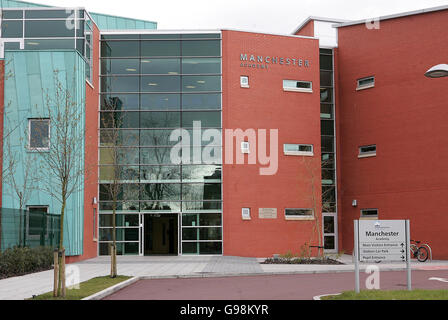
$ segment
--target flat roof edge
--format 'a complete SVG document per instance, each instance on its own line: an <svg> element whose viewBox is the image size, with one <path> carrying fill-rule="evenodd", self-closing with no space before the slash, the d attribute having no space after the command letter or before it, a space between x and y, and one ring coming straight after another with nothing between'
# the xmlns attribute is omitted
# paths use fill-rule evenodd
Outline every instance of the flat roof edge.
<svg viewBox="0 0 448 320"><path fill-rule="evenodd" d="M299 26L295 28L292 34L294 34L301 30L304 26L312 20L317 21L326 22L341 23L345 23L350 22L350 20L338 19L334 18L330 18L315 16L309 16L309 17L299 24Z"/></svg>
<svg viewBox="0 0 448 320"><path fill-rule="evenodd" d="M343 27L361 24L365 23L368 21L372 21L373 19L384 20L388 20L392 19L405 17L415 15L428 13L446 10L448 10L448 5L443 5L445 6L440 6L411 11L399 13L397 14L387 15L378 17L368 18L360 20L342 23L340 24L334 25L334 27Z"/></svg>

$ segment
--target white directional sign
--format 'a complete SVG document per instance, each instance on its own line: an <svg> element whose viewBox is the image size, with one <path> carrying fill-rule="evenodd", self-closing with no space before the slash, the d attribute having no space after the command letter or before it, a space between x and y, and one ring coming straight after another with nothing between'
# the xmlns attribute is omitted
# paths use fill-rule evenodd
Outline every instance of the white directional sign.
<svg viewBox="0 0 448 320"><path fill-rule="evenodd" d="M358 257L360 262L377 262L381 261L396 262L407 262L407 245L406 222L405 220L382 220L378 221L372 220L360 220L358 232L359 232L359 253Z"/></svg>

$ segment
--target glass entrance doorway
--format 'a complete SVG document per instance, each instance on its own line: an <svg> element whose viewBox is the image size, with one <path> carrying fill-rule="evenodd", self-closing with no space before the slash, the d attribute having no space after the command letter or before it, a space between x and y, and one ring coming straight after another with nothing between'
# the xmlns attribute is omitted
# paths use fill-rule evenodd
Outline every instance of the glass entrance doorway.
<svg viewBox="0 0 448 320"><path fill-rule="evenodd" d="M179 229L178 214L144 214L143 243L143 253L145 256L150 255L178 255L178 239Z"/></svg>

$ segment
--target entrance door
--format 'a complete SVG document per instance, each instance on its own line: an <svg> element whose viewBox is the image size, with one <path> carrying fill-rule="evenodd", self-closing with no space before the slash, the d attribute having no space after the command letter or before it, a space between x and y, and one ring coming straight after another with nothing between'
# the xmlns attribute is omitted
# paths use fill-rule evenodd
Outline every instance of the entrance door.
<svg viewBox="0 0 448 320"><path fill-rule="evenodd" d="M158 215L149 214L144 216L144 255L178 255L178 214Z"/></svg>

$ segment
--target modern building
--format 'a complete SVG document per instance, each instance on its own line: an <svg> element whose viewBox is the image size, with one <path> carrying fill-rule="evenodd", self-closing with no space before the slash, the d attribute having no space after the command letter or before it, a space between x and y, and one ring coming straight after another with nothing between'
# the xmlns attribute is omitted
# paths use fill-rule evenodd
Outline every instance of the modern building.
<svg viewBox="0 0 448 320"><path fill-rule="evenodd" d="M65 208L64 242L70 262L107 254L112 237L112 213L116 210L118 255L218 255L264 257L290 252L299 253L310 247L323 246L328 253L353 250L353 219L411 219L411 237L431 243L435 259L448 258L448 248L443 244L447 230L448 171L444 169L448 142L445 79L428 79L423 75L432 66L444 62L445 46L434 35L443 34L448 15L448 6L385 17L371 21L349 21L312 17L303 22L290 36L232 30L158 31L154 22L90 13L81 8L57 8L17 1L2 0L0 47L2 79L1 83L3 162L0 207L56 214L60 212L54 173L41 163L56 145L57 119L51 116L62 88L70 95L70 106L79 113L76 132L83 132L72 164L81 174ZM31 177L29 197L22 203L7 174L11 156L17 159L13 177L22 186ZM14 245L17 239L2 236L1 249ZM29 218L23 220L23 229L32 237Z"/></svg>

